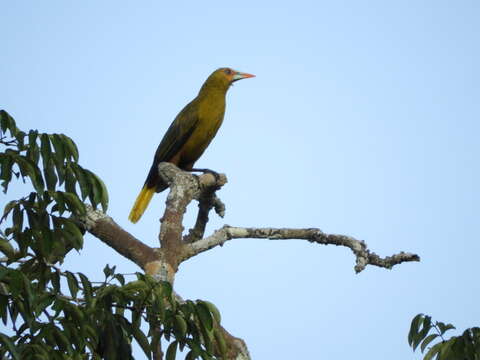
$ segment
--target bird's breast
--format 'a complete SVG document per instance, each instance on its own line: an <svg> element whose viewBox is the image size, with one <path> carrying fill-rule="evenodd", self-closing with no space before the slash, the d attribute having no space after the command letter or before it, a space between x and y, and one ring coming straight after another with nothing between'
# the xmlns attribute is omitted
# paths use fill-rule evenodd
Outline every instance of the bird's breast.
<svg viewBox="0 0 480 360"><path fill-rule="evenodd" d="M219 128L223 121L225 110L225 103L224 99L218 99L221 101L204 101L199 104L197 113L198 119L194 131L182 150L182 164L193 164L202 154L215 136Z"/></svg>

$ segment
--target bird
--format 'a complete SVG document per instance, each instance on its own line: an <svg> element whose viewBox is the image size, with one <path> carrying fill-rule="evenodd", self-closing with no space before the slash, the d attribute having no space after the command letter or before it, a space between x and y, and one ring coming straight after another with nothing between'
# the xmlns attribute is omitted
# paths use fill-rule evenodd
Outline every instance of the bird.
<svg viewBox="0 0 480 360"><path fill-rule="evenodd" d="M143 214L154 194L164 190L169 186L161 178L158 172L158 166L160 162L169 162L186 171L195 171L194 164L201 156L215 136L224 118L226 102L226 94L231 85L238 80L255 77L255 75L234 70L227 67L216 69L203 84L197 96L180 111L165 133L155 153L152 165L142 188L129 214L129 220L136 224Z"/></svg>

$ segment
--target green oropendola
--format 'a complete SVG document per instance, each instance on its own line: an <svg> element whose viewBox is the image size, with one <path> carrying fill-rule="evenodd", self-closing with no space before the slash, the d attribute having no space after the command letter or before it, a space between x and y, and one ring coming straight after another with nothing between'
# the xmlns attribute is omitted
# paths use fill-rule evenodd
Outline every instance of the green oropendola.
<svg viewBox="0 0 480 360"><path fill-rule="evenodd" d="M256 76L251 74L244 73L228 68L220 68L213 72L203 84L196 98L184 107L176 117L165 134L156 151L153 162L143 187L129 215L129 220L134 223L138 221L147 207L154 193L164 191L168 186L160 177L158 173L158 163L163 162L169 162L186 171L191 171L195 162L199 159L216 134L224 118L226 93L232 83L238 80Z"/></svg>

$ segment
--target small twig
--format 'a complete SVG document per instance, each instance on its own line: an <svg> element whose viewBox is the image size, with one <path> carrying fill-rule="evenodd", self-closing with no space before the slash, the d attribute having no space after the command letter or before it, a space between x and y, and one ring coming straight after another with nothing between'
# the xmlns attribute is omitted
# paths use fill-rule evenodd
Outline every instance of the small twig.
<svg viewBox="0 0 480 360"><path fill-rule="evenodd" d="M6 136L2 136L1 138L0 136L0 144L7 146L11 146L13 145L18 146L18 141L16 139L8 140L4 140L8 138Z"/></svg>
<svg viewBox="0 0 480 360"><path fill-rule="evenodd" d="M195 196L199 203L199 208L195 225L183 239L184 243L191 243L199 240L203 238L206 226L209 220L209 213L213 207L218 215L223 218L225 214L225 204L217 197L216 193L221 187L227 183L226 175L208 172L201 177L197 177L198 181L199 195Z"/></svg>
<svg viewBox="0 0 480 360"><path fill-rule="evenodd" d="M198 206L199 208L195 225L191 230L190 228L188 235L184 236L183 241L186 243L191 243L199 240L203 238L206 226L209 220L209 213L213 207L219 216L223 218L225 213L225 207L221 200L216 196L215 191L218 189L208 189L203 192L200 197Z"/></svg>

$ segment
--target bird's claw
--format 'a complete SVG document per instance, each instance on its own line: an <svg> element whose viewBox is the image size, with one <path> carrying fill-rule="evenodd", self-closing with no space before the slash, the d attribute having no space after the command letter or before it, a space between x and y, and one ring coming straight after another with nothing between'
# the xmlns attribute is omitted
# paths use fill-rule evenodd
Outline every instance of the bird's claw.
<svg viewBox="0 0 480 360"><path fill-rule="evenodd" d="M221 177L220 178L220 174L210 169L205 168L203 169L193 169L190 171L195 172L201 172L205 174L210 174L214 176L216 182L219 182Z"/></svg>

